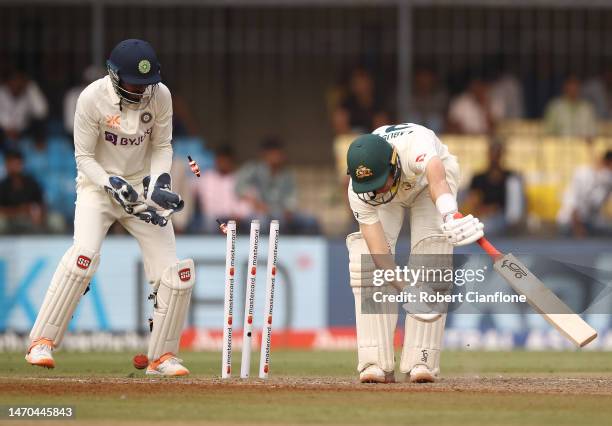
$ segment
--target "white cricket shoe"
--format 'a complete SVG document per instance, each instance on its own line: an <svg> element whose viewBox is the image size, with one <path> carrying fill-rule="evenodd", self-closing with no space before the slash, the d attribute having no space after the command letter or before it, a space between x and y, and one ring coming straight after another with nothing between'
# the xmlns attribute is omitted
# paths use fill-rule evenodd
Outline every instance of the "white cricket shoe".
<svg viewBox="0 0 612 426"><path fill-rule="evenodd" d="M166 353L157 360L150 363L146 370L147 375L179 376L185 376L189 374L189 370L182 365L182 360L178 358L172 353Z"/></svg>
<svg viewBox="0 0 612 426"><path fill-rule="evenodd" d="M408 381L412 383L431 383L435 381L435 376L431 370L427 366L422 364L419 364L412 368L410 372L407 376Z"/></svg>
<svg viewBox="0 0 612 426"><path fill-rule="evenodd" d="M377 366L372 364L367 367L362 371L360 372L360 376L359 378L361 383L395 383L394 372L384 372L381 368Z"/></svg>
<svg viewBox="0 0 612 426"><path fill-rule="evenodd" d="M48 368L55 368L55 363L52 354L54 344L53 344L52 340L43 338L33 341L28 350L27 354L25 355L25 359L29 364L43 367Z"/></svg>

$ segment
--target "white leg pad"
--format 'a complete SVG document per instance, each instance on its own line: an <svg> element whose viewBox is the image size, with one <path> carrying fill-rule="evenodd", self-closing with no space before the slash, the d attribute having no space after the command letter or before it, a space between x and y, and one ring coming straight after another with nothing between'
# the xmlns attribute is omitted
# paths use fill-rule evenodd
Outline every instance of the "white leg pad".
<svg viewBox="0 0 612 426"><path fill-rule="evenodd" d="M375 265L371 257L366 243L360 233L352 233L346 239L349 257L350 284L352 288L355 300L355 305L358 355L358 371L362 371L370 365L376 365L386 372L393 372L395 362L393 340L398 316L396 303L374 303L372 296L375 292L381 291L387 293L395 290L390 286L375 287L372 282Z"/></svg>
<svg viewBox="0 0 612 426"><path fill-rule="evenodd" d="M443 303L432 306L433 311L442 315L431 323L409 314L406 316L404 340L402 355L400 362L400 371L407 374L418 364L426 365L436 376L440 371L440 355L446 318L447 305ZM410 269L452 269L452 260L453 246L448 243L445 238L434 235L419 240L411 249L409 264ZM452 289L452 282L439 282L431 281L417 283L419 290L445 294L449 294Z"/></svg>
<svg viewBox="0 0 612 426"><path fill-rule="evenodd" d="M99 264L100 257L98 253L73 245L67 251L62 258L55 272L30 335L32 341L42 338L52 339L55 347L60 345L69 322L80 299L92 278Z"/></svg>
<svg viewBox="0 0 612 426"><path fill-rule="evenodd" d="M192 258L177 262L164 270L156 296L155 301L153 319L153 329L149 344L148 356L150 361L156 360L166 353L178 353L180 338L184 325L195 280L195 270Z"/></svg>
<svg viewBox="0 0 612 426"><path fill-rule="evenodd" d="M400 366L401 373L408 373L418 364L426 365L435 376L439 375L440 369L440 355L446 318L446 313L434 322L425 322L417 319L409 315L406 316L404 342Z"/></svg>

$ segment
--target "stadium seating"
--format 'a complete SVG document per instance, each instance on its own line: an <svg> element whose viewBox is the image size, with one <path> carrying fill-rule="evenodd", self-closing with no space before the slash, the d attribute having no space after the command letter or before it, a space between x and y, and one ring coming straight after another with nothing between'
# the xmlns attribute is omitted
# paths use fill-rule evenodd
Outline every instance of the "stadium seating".
<svg viewBox="0 0 612 426"><path fill-rule="evenodd" d="M23 151L27 153L25 157L25 168L39 183L43 189L47 206L50 211L60 214L66 224L70 224L74 217L74 204L76 200L75 184L76 172L76 166L73 149L69 139L62 137L51 137L47 142L46 146L37 148L31 140L22 141Z"/></svg>
<svg viewBox="0 0 612 426"><path fill-rule="evenodd" d="M479 173L486 169L488 162L488 148L489 142L487 136L442 135L441 139L444 144L448 146L450 152L457 157L461 167L460 190L465 189L468 187L474 174Z"/></svg>

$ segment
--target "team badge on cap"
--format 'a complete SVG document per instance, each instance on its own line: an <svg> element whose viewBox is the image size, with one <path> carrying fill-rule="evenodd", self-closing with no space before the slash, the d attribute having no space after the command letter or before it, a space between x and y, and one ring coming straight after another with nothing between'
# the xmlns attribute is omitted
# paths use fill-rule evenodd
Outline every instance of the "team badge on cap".
<svg viewBox="0 0 612 426"><path fill-rule="evenodd" d="M373 174L372 170L363 165L360 165L356 170L355 174L358 179L361 179L372 176Z"/></svg>
<svg viewBox="0 0 612 426"><path fill-rule="evenodd" d="M145 74L149 72L151 68L151 65L149 61L145 59L144 59L140 61L138 65L138 70L143 74Z"/></svg>

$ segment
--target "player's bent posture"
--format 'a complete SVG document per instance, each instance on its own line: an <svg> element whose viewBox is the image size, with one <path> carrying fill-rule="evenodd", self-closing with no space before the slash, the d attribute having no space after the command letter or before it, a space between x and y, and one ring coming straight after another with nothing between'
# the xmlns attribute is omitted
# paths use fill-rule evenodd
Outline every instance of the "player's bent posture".
<svg viewBox="0 0 612 426"><path fill-rule="evenodd" d="M172 376L185 375L189 373L176 356L195 277L193 260L177 260L174 231L169 216L183 207L181 197L171 191L170 171L172 159L172 106L170 90L161 83L160 66L153 48L146 41L131 39L120 42L113 50L107 63L109 75L90 84L80 95L75 113L74 132L75 155L78 171L73 245L66 252L57 267L30 335L31 342L26 359L30 364L53 368L52 350L58 347L81 296L85 293L100 261L100 247L109 228L116 220L138 240L142 252L146 276L153 287L154 301L153 327L148 352L150 363L145 373Z"/></svg>
<svg viewBox="0 0 612 426"><path fill-rule="evenodd" d="M470 244L483 236L483 224L471 215L460 219L453 218L457 210L456 194L459 176L459 167L456 159L431 130L419 125L407 123L380 127L371 134L361 135L350 146L347 156L348 172L351 178L348 195L352 211L360 226L360 231L347 236L351 285L355 299L358 352L358 367L361 382L394 382L394 357L393 338L398 316L397 303L388 303L375 311L368 311L365 304L371 304L374 291L404 287L395 281L386 281L382 287L375 287L373 277L375 268L395 270L393 255L396 243L404 218L405 207L410 209L411 247L410 262L419 254L452 256L452 246ZM405 324L405 334L400 370L410 382L432 382L439 373L440 352L446 316L444 311L427 312L409 311ZM447 283L448 288L436 290L448 291L452 285Z"/></svg>

